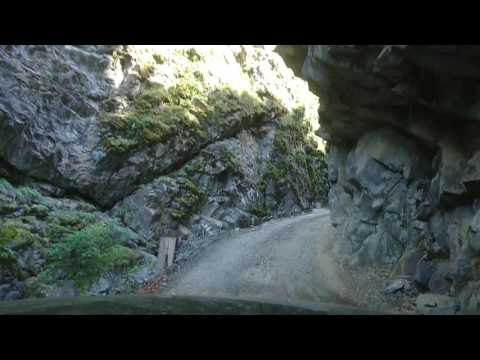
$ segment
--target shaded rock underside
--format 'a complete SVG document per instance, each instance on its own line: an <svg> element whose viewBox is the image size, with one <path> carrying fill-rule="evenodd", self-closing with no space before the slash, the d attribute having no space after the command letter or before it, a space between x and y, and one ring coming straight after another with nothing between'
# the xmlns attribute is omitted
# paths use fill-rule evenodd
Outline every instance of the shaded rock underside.
<svg viewBox="0 0 480 360"><path fill-rule="evenodd" d="M321 99L320 114L321 129L318 133L330 144L329 179L332 185L329 195L332 221L348 245L352 263L370 266L383 266L391 271L391 275L401 275L414 282L421 292L431 293L433 297L420 296L416 304L423 309L434 309L438 313L454 313L461 307L462 311L479 312L479 261L480 251L478 230L479 210L478 203L480 174L477 167L480 151L479 111L480 69L478 65L480 46L425 46L389 45L361 46L349 45L327 46L316 45L308 47L303 66L303 75ZM403 290L403 285L391 291Z"/></svg>

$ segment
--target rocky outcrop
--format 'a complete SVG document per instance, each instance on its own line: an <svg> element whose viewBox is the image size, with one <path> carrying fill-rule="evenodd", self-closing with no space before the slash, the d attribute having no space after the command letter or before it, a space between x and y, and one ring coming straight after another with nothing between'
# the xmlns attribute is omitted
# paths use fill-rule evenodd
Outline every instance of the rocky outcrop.
<svg viewBox="0 0 480 360"><path fill-rule="evenodd" d="M324 160L324 142L314 133L318 128L318 98L309 91L307 83L296 76L273 51L252 46L0 46L0 182L0 226L5 229L18 228L21 233L6 231L0 249L10 267L0 274L0 299L30 296L65 296L88 292L94 294L126 293L142 282L158 275L155 258L161 238L179 239L178 258L187 259L199 246L199 240L226 230L253 225L271 217L288 215L306 210L326 201L328 189L326 164ZM74 263L82 256L69 256L68 245L86 254L92 246L106 256L97 262L100 267L94 275L89 273L90 265ZM15 240L25 236L30 239L25 254L16 250ZM30 200L17 195L24 187L36 195ZM83 265L86 272L81 276L70 270Z"/></svg>
<svg viewBox="0 0 480 360"><path fill-rule="evenodd" d="M73 296L96 291L95 280L103 275L116 279L121 284L123 293L131 292L138 286L158 275L156 258L141 251L142 240L137 234L125 227L117 220L108 216L92 205L80 199L62 197L56 198L39 193L45 185L34 181L30 182L29 186L22 185L14 186L2 178L0 182L0 300L13 300L26 297L56 297ZM104 240L107 234L114 240L110 246L103 248L111 257L99 257L110 269L100 267L88 276L82 276L82 272L92 265L88 260L91 255L86 247ZM70 254L58 251L64 248L68 251L84 251L74 264L73 272L65 271L64 265L68 264ZM110 233L97 231L103 225ZM89 239L78 237L82 234L89 234ZM115 293L109 283L108 293ZM121 267L122 263L128 265L128 270Z"/></svg>
<svg viewBox="0 0 480 360"><path fill-rule="evenodd" d="M189 47L91 46L6 46L0 49L0 77L3 89L0 101L0 132L6 135L0 146L0 157L17 169L29 175L83 195L104 207L110 207L159 175L167 174L175 170L211 143L234 136L244 129L280 119L280 113L305 105L310 112L315 100L274 53L251 47Z"/></svg>
<svg viewBox="0 0 480 360"><path fill-rule="evenodd" d="M349 244L355 262L388 267L395 273L403 273L414 279L421 290L445 296L440 302L453 312L448 295L462 298L464 309L478 309L478 295L475 284L480 274L478 267L479 244L477 233L479 215L478 160L480 149L480 132L477 125L480 87L478 59L480 52L479 46L409 46L405 45L365 46L346 45L332 46L315 45L308 48L303 67L303 75L320 98L320 135L329 142L329 178L332 185L329 195L332 220L339 233ZM422 296L419 307L428 307L433 300Z"/></svg>

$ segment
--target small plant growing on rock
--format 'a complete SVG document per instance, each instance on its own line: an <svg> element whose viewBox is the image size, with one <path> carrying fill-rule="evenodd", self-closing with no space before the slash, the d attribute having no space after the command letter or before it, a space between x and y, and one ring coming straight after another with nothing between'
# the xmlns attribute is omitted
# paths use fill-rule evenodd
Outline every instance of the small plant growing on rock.
<svg viewBox="0 0 480 360"><path fill-rule="evenodd" d="M149 63L142 66L139 66L138 71L139 76L142 81L147 81L149 77L153 75L155 69L153 64Z"/></svg>
<svg viewBox="0 0 480 360"><path fill-rule="evenodd" d="M88 287L93 281L104 273L124 270L135 263L138 260L136 254L131 250L120 245L116 239L114 225L103 223L98 223L81 230L68 235L64 240L53 245L48 252L48 257L50 262L50 266L63 270L67 276L76 282L79 287L84 288Z"/></svg>

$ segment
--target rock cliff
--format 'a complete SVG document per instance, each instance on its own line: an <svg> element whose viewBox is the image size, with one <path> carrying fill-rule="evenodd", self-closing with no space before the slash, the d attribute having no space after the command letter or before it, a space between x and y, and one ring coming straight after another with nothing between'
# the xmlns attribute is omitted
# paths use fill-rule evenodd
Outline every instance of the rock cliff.
<svg viewBox="0 0 480 360"><path fill-rule="evenodd" d="M200 240L228 229L250 226L270 217L289 215L326 202L328 187L323 141L314 133L318 128L318 98L310 92L306 82L296 77L279 55L269 50L251 46L32 46L0 46L0 259L0 299L13 299L32 296L65 296L89 292L93 294L125 293L159 274L156 258L160 239L167 237L177 239L177 257L188 258L201 244Z"/></svg>
<svg viewBox="0 0 480 360"><path fill-rule="evenodd" d="M478 312L480 308L479 231L480 209L479 205L480 113L479 93L480 89L480 46L341 45L335 46L311 45L304 59L303 75L320 98L319 112L321 125L319 135L329 142L329 180L332 185L329 195L332 221L337 228L340 236L349 244L353 262L390 268L392 275L405 275L419 287L420 291L436 294L455 298L445 311L449 313L461 306L462 311ZM433 299L424 308L431 308L437 306Z"/></svg>

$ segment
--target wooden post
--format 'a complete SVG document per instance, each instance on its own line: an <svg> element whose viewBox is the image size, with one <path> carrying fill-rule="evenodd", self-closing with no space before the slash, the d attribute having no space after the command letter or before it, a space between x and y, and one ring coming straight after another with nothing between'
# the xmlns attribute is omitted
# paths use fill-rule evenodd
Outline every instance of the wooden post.
<svg viewBox="0 0 480 360"><path fill-rule="evenodd" d="M169 267L174 264L173 263L175 255L176 246L177 238L172 238L167 238L169 239L168 243L167 262L167 267Z"/></svg>
<svg viewBox="0 0 480 360"><path fill-rule="evenodd" d="M174 258L177 239L173 237L161 237L159 243L158 258L158 262L159 270L162 274L166 269L166 268L172 265Z"/></svg>

